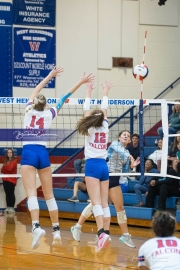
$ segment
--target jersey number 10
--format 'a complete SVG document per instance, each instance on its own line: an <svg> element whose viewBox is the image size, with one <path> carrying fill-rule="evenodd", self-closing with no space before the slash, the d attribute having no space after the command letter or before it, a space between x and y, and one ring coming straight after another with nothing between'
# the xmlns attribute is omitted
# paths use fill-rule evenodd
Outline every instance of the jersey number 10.
<svg viewBox="0 0 180 270"><path fill-rule="evenodd" d="M158 248L162 248L167 246L168 247L176 247L177 245L177 241L175 240L170 239L168 240L157 240Z"/></svg>

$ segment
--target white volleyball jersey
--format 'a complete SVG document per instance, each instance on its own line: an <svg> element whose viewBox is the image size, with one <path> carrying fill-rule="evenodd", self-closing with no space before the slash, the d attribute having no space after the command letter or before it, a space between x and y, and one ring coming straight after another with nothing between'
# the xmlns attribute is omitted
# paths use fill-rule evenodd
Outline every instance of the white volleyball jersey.
<svg viewBox="0 0 180 270"><path fill-rule="evenodd" d="M29 109L32 105L32 101L28 102L26 107L24 119L24 129L49 129L51 125L52 121L57 115L57 111L56 107L53 107L49 109L42 111L38 111L33 109ZM46 141L42 141L44 140L40 141L25 141L24 140L23 145L32 144L46 145Z"/></svg>
<svg viewBox="0 0 180 270"><path fill-rule="evenodd" d="M106 159L107 155L107 151L108 135L109 130L108 127L108 121L106 120L104 120L102 126L98 128L93 127L88 130L89 136L85 136L85 159L94 158L101 158Z"/></svg>
<svg viewBox="0 0 180 270"><path fill-rule="evenodd" d="M178 270L180 269L180 240L176 237L157 237L147 241L141 246L139 250L138 261L138 266L145 266L149 268L147 269L154 270L171 270L169 269Z"/></svg>

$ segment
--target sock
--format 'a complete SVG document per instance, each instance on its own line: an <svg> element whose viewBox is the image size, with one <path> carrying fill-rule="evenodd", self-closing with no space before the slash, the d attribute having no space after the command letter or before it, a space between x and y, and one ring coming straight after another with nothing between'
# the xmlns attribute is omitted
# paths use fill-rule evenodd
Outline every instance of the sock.
<svg viewBox="0 0 180 270"><path fill-rule="evenodd" d="M75 226L76 226L76 227L81 229L82 227L83 226L77 223Z"/></svg>
<svg viewBox="0 0 180 270"><path fill-rule="evenodd" d="M128 235L130 234L128 233L123 233L123 235L127 236Z"/></svg>
<svg viewBox="0 0 180 270"><path fill-rule="evenodd" d="M32 223L32 230L33 232L36 228L40 228L39 220L33 220Z"/></svg>
<svg viewBox="0 0 180 270"><path fill-rule="evenodd" d="M108 230L104 230L104 234L105 233L108 235L110 235L110 231Z"/></svg>
<svg viewBox="0 0 180 270"><path fill-rule="evenodd" d="M98 230L98 238L104 231L104 229L102 228Z"/></svg>
<svg viewBox="0 0 180 270"><path fill-rule="evenodd" d="M59 226L59 223L52 223L52 226L55 227L55 226Z"/></svg>
<svg viewBox="0 0 180 270"><path fill-rule="evenodd" d="M52 223L52 226L53 232L58 231L60 231L59 224L60 223Z"/></svg>

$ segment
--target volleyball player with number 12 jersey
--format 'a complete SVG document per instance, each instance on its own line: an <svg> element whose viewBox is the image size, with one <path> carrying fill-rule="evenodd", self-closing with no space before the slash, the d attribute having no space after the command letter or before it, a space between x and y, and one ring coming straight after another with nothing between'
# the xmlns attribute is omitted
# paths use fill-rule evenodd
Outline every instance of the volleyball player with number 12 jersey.
<svg viewBox="0 0 180 270"><path fill-rule="evenodd" d="M94 88L93 85L93 81L87 84L86 98L83 106L84 112L84 117L78 121L77 125L77 129L80 134L85 135L85 157L86 161L85 170L85 179L88 193L90 197L93 207L93 213L95 217L98 229L98 245L96 251L99 252L102 248L107 247L110 243L110 239L109 235L104 231L105 223L110 223L110 211L108 205L108 197L109 177L109 173L108 168L106 162L107 153L108 131L107 113L108 103L108 91L113 85L111 81L107 81L102 85L104 94L103 99L101 106L101 110L94 110L90 113L90 104L91 92Z"/></svg>

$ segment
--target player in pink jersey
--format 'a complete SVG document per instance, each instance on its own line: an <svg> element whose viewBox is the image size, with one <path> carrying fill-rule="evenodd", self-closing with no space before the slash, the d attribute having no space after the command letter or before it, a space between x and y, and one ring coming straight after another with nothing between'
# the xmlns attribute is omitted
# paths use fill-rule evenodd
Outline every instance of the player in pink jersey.
<svg viewBox="0 0 180 270"><path fill-rule="evenodd" d="M22 179L23 183L28 199L28 208L31 214L32 224L32 237L33 235L32 248L34 249L38 247L40 243L40 239L45 235L45 231L40 227L39 220L39 207L37 198L36 183L36 171L38 175L41 182L42 188L49 212L52 223L53 231L53 245L60 244L61 240L58 217L58 209L57 204L54 197L52 186L52 175L48 153L46 149L46 142L42 140L42 141L27 141L22 144L24 144L22 154L21 165ZM42 82L39 83L33 91L30 97L26 108L24 120L24 128L29 129L46 129L50 128L52 120L57 116L57 114L67 98L73 94L82 84L86 83L91 82L94 77L90 75L86 76L84 72L83 76L74 87L73 87L64 95L60 99L55 107L46 110L46 99L43 94L38 94L46 84L50 80L54 77L58 76L64 70L61 68L57 68L55 67Z"/></svg>
<svg viewBox="0 0 180 270"><path fill-rule="evenodd" d="M93 82L88 83L87 86L86 98L83 106L84 112L84 116L77 124L77 129L80 134L85 135L85 157L86 161L85 170L85 179L89 196L90 196L93 207L93 211L96 221L98 229L98 245L96 251L100 251L103 247L107 247L110 243L110 239L109 235L105 233L104 228L105 222L110 223L110 212L108 204L108 198L109 176L108 168L106 162L107 153L108 133L109 132L108 127L107 115L108 101L108 92L113 85L111 81L107 81L102 85L104 94L103 99L101 106L101 110L94 110L90 113L90 104L91 92L94 88L93 86Z"/></svg>

